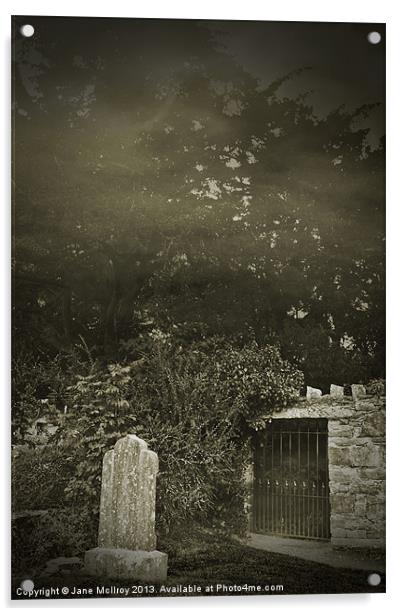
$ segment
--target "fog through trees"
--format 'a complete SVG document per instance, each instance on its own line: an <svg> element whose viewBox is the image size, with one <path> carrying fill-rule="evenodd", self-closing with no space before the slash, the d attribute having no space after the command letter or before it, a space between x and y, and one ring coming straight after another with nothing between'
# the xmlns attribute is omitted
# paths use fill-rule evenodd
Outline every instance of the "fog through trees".
<svg viewBox="0 0 402 616"><path fill-rule="evenodd" d="M16 41L13 76L15 94L14 233L14 320L16 352L30 352L46 360L83 342L96 356L120 360L129 349L135 359L139 337L153 331L185 331L188 339L215 334L253 336L279 345L282 355L296 363L310 384L327 388L331 382L348 383L384 375L384 151L382 139L373 150L367 139L369 128L361 128L374 109L372 103L355 109L335 108L327 115L317 114L306 92L285 96L286 86L314 69L302 66L267 85L248 72L206 23L127 20L70 20L36 18L36 38Z"/></svg>

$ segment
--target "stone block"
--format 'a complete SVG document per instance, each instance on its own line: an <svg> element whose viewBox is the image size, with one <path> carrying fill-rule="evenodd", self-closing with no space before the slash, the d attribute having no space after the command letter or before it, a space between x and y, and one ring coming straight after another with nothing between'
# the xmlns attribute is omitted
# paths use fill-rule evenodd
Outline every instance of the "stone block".
<svg viewBox="0 0 402 616"><path fill-rule="evenodd" d="M374 401L366 398L356 398L354 402L355 404L355 411L359 412L358 413L358 414L363 413L368 413L375 412L376 408Z"/></svg>
<svg viewBox="0 0 402 616"><path fill-rule="evenodd" d="M363 420L361 432L361 436L385 436L385 413L377 411L369 414Z"/></svg>
<svg viewBox="0 0 402 616"><path fill-rule="evenodd" d="M360 470L361 478L365 480L367 479L370 480L384 480L385 478L385 467L381 467L383 468L363 468Z"/></svg>
<svg viewBox="0 0 402 616"><path fill-rule="evenodd" d="M383 498L385 491L385 482L382 480L371 480L369 481L360 481L356 486L356 490L361 494L376 496L378 498Z"/></svg>
<svg viewBox="0 0 402 616"><path fill-rule="evenodd" d="M322 390L308 386L307 385L306 398L308 400L316 398L320 398L322 395Z"/></svg>
<svg viewBox="0 0 402 616"><path fill-rule="evenodd" d="M366 529L368 525L366 520L364 516L357 516L352 508L349 512L344 512L338 513L331 509L331 529L339 529L351 531L357 530Z"/></svg>
<svg viewBox="0 0 402 616"><path fill-rule="evenodd" d="M336 513L332 511L331 514L331 523L333 523L336 525L344 527L348 522L348 521L352 522L354 518L354 517L352 513L344 514L346 513Z"/></svg>
<svg viewBox="0 0 402 616"><path fill-rule="evenodd" d="M343 398L344 396L344 387L332 384L331 383L330 390L330 396L334 398Z"/></svg>
<svg viewBox="0 0 402 616"><path fill-rule="evenodd" d="M367 537L368 539L377 540L384 540L385 534L385 525L383 528L374 530L371 528L367 530Z"/></svg>
<svg viewBox="0 0 402 616"><path fill-rule="evenodd" d="M346 537L346 532L344 528L340 527L333 527L331 523L331 540L342 538Z"/></svg>
<svg viewBox="0 0 402 616"><path fill-rule="evenodd" d="M353 430L352 426L344 424L338 422L328 421L329 442L334 438L342 437L351 438L353 435Z"/></svg>
<svg viewBox="0 0 402 616"><path fill-rule="evenodd" d="M377 505L385 506L385 490L382 494L372 495L370 495L366 496L366 501L368 506Z"/></svg>
<svg viewBox="0 0 402 616"><path fill-rule="evenodd" d="M123 580L161 583L165 581L167 577L167 554L155 550L151 551L104 548L99 547L90 550L85 553L85 559L84 563L86 572L90 575L108 580Z"/></svg>
<svg viewBox="0 0 402 616"><path fill-rule="evenodd" d="M367 531L363 529L359 529L357 530L346 530L345 532L345 536L348 538L353 538L364 539L367 537L366 532Z"/></svg>
<svg viewBox="0 0 402 616"><path fill-rule="evenodd" d="M366 467L374 467L378 468L384 466L384 452L383 448L377 445L370 443L368 443L363 446L356 447L355 454L353 457L354 461L353 466Z"/></svg>
<svg viewBox="0 0 402 616"><path fill-rule="evenodd" d="M352 384L351 387L352 396L354 400L355 400L362 397L366 395L366 391L365 387L361 384Z"/></svg>
<svg viewBox="0 0 402 616"><path fill-rule="evenodd" d="M359 481L359 474L357 468L351 468L347 466L340 466L332 465L330 461L329 468L329 472L330 482L341 483L341 484L346 483L350 485Z"/></svg>
<svg viewBox="0 0 402 616"><path fill-rule="evenodd" d="M357 467L361 468L368 467L382 468L384 465L384 448L371 442L364 443L363 445L345 446L332 446L334 443L334 439L330 439L328 451L329 464L335 466L355 468Z"/></svg>
<svg viewBox="0 0 402 616"><path fill-rule="evenodd" d="M366 512L367 504L367 496L365 495L360 495L360 494L355 497L355 507L354 509L356 516L360 517L365 516Z"/></svg>
<svg viewBox="0 0 402 616"><path fill-rule="evenodd" d="M331 435L328 440L329 446L330 448L345 447L349 446L351 442L351 438L348 436L340 436L332 434Z"/></svg>
<svg viewBox="0 0 402 616"><path fill-rule="evenodd" d="M377 519L379 520L384 518L385 516L385 503L382 499L380 501L372 503L368 502L366 505L366 509L365 511L367 515L367 517L371 517L371 519Z"/></svg>
<svg viewBox="0 0 402 616"><path fill-rule="evenodd" d="M330 496L331 510L334 513L351 513L354 511L355 503L355 499L354 495L344 494L335 494Z"/></svg>
<svg viewBox="0 0 402 616"><path fill-rule="evenodd" d="M342 467L352 467L357 466L355 449L352 447L337 447L329 446L328 450L328 454L329 464Z"/></svg>
<svg viewBox="0 0 402 616"><path fill-rule="evenodd" d="M342 483L332 482L330 480L330 490L331 494L340 494L349 493L350 491L350 484L346 483Z"/></svg>

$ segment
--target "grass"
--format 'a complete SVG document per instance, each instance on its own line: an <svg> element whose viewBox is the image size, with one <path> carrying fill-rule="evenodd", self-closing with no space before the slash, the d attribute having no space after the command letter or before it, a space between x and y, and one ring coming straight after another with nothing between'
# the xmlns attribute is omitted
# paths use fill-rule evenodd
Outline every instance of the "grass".
<svg viewBox="0 0 402 616"><path fill-rule="evenodd" d="M180 551L168 550L169 560L168 579L164 587L176 587L176 592L160 592L156 584L152 596L170 596L224 594L309 594L385 592L385 581L375 588L368 585L366 571L336 568L291 557L247 547L238 542L231 540L217 542L208 538L202 544L194 545L189 544ZM74 586L87 589L93 589L93 595L83 595L92 598L96 595L96 586L132 587L133 581L128 582L94 579L82 573L67 575L59 575L51 577L39 577L35 579L35 588L68 586L71 590ZM216 584L244 587L238 591L207 592L205 588L212 585L216 591ZM252 586L260 585L263 589L268 584L268 590L256 593L250 592L244 588L246 584ZM191 585L201 587L201 592L186 592L182 587ZM15 590L22 580L18 577L13 584L13 595L16 599ZM131 592L128 596L147 596L144 591L138 595ZM122 596L118 593L113 592L109 596ZM277 588L283 585L283 591Z"/></svg>

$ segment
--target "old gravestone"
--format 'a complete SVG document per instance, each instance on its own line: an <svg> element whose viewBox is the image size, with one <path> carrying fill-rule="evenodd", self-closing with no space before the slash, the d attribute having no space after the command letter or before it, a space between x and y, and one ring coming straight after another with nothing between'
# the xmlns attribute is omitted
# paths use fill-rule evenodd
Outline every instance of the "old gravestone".
<svg viewBox="0 0 402 616"><path fill-rule="evenodd" d="M156 478L158 470L158 457L156 453L149 450L146 442L134 435L129 435L118 440L114 448L106 453L103 460L98 543L98 547L85 552L85 568L89 574L110 579L127 579L151 582L163 582L167 575L167 555L156 550L155 523L155 510Z"/></svg>

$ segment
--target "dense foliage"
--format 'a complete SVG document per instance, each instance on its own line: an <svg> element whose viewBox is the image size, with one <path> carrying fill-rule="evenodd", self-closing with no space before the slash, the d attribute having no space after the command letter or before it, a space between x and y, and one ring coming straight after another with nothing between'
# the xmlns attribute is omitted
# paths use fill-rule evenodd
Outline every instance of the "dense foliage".
<svg viewBox="0 0 402 616"><path fill-rule="evenodd" d="M194 521L220 525L221 530L241 531L245 524L244 505L244 469L248 459L248 435L252 421L263 412L269 413L297 397L302 381L302 375L279 356L277 349L251 342L238 346L229 341L217 338L193 345L185 350L170 341L155 339L143 363L134 362L126 365L113 364L82 377L70 388L73 406L61 419L61 424L55 438L61 448L73 447L76 469L66 488L67 495L73 503L82 503L90 513L98 511L101 463L103 455L122 434L133 433L140 435L159 456L160 470L158 481L158 526L162 534Z"/></svg>
<svg viewBox="0 0 402 616"><path fill-rule="evenodd" d="M219 534L242 534L246 528L244 471L249 459L248 441L255 419L289 403L298 396L303 380L301 373L281 357L276 347L258 344L254 339L206 338L183 348L183 336L155 331L142 343L143 357L139 360L126 360L124 364L75 361L84 373L74 378L67 373L64 391L59 391L60 400L69 404L58 409L50 390L48 399L36 401L42 415L57 429L43 447L26 447L32 442L16 428L17 442L26 444L16 448L13 460L13 511L36 509L49 511L38 519L17 521L14 525L14 550L18 565L32 570L47 556L78 553L96 543L102 458L121 436L131 433L139 434L159 456L160 469L157 486L157 531L160 544L177 550L186 533L198 527L207 527ZM41 365L32 381L42 393L47 374ZM20 539L27 524L33 526L24 549ZM53 375L59 364L67 360L56 358ZM26 389L31 393L31 383L27 380Z"/></svg>
<svg viewBox="0 0 402 616"><path fill-rule="evenodd" d="M70 557L81 554L92 545L95 537L93 521L89 520L86 512L76 508L59 508L45 511L41 515L17 517L12 523L11 552L13 574L22 579L28 575L34 577L43 572L45 564L49 560L59 556Z"/></svg>
<svg viewBox="0 0 402 616"><path fill-rule="evenodd" d="M353 111L338 108L326 117L318 117L303 94L291 100L282 94L287 82L299 76L298 70L264 88L228 55L209 30L196 23L176 24L177 37L169 36L169 28L157 22L115 22L112 30L96 20L75 24L78 37L83 29L78 56L74 37L64 36L65 20L59 20L48 30L44 19L41 36L30 42L34 55L19 39L15 51L16 134L15 197L14 323L16 344L48 358L70 348L82 338L98 354L118 363L121 340L138 342L140 334L154 328L202 324L210 335L237 334L253 329L258 337L279 345L283 356L298 364L310 385L328 389L331 382L365 381L384 376L384 143L371 150L362 124L373 108L369 105Z"/></svg>

